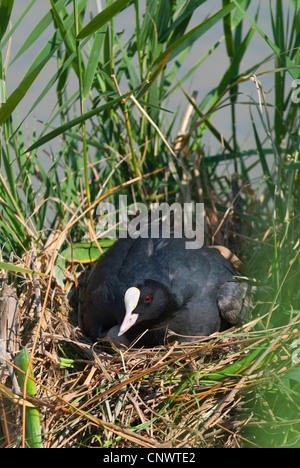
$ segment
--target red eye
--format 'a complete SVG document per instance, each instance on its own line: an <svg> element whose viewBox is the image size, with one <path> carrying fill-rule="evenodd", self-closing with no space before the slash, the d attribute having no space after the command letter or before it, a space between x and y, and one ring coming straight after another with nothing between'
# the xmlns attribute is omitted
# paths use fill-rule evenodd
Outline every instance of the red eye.
<svg viewBox="0 0 300 468"><path fill-rule="evenodd" d="M146 296L145 300L143 301L146 303L150 303L152 299L151 296Z"/></svg>

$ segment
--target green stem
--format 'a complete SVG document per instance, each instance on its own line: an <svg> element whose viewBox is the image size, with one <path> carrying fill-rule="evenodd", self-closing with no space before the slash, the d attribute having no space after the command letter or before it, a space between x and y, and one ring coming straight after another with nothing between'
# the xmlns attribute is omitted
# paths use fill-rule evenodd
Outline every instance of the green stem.
<svg viewBox="0 0 300 468"><path fill-rule="evenodd" d="M131 153L131 161L132 159L134 173L136 177L139 177L137 163L133 141L131 128L127 106L128 105L124 104L124 111L126 126L128 136L129 140L130 147Z"/></svg>
<svg viewBox="0 0 300 468"><path fill-rule="evenodd" d="M140 33L139 14L139 0L135 0L135 4L136 22L136 37L137 49L139 66L140 72L140 76L141 82L144 81L143 74L144 76L143 69L143 60L140 45Z"/></svg>
<svg viewBox="0 0 300 468"><path fill-rule="evenodd" d="M84 174L85 180L86 193L87 197L88 205L89 207L91 204L91 199L89 183L88 172L87 150L86 131L86 125L84 120L82 126L83 153ZM83 91L82 70L81 66L80 45L78 40L76 40L76 51L78 67L79 89L80 105L80 109L81 117L84 113L84 104ZM79 32L78 21L78 14L77 1L73 0L74 15L75 31L76 38ZM93 223L91 211L89 213L91 224L93 227Z"/></svg>
<svg viewBox="0 0 300 468"><path fill-rule="evenodd" d="M287 205L286 209L285 220L284 219L285 225L285 230L280 246L282 248L287 238L290 225L291 221L291 208L293 197L294 184L296 179L296 174L298 170L298 169L293 170L291 169L287 185L288 189ZM296 151L295 157L294 159L294 163L297 164L299 159L299 151ZM300 141L300 129L299 127L298 134L298 139L297 148L299 147Z"/></svg>

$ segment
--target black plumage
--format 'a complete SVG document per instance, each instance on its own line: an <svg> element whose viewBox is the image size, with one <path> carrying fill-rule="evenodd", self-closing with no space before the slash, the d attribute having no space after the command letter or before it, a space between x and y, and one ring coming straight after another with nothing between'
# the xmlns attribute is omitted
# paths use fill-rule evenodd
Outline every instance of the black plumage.
<svg viewBox="0 0 300 468"><path fill-rule="evenodd" d="M187 341L199 336L207 336L227 328L245 318L247 311L245 305L247 284L239 279L239 274L230 261L225 258L217 250L205 247L191 250L186 249L186 239L139 238L135 239L128 238L118 240L113 246L97 263L88 281L83 303L83 329L94 341L107 335L128 345L141 335L143 336L136 342L136 346L152 346L172 340ZM125 302L130 311L126 313Z"/></svg>

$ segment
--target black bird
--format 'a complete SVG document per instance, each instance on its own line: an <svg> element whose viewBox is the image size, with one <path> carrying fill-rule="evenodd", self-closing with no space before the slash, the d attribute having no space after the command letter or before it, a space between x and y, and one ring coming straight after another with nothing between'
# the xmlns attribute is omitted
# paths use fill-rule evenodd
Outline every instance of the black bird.
<svg viewBox="0 0 300 468"><path fill-rule="evenodd" d="M230 261L217 250L205 247L191 250L186 250L186 239L172 238L165 239L139 238L127 238L118 240L107 253L103 255L96 265L88 281L83 301L82 319L84 332L94 340L108 336L128 346L132 342L137 339L135 346L153 346L174 340L183 341L192 341L195 337L211 335L243 320L247 314L246 300L247 296L247 284L239 278L239 274Z"/></svg>

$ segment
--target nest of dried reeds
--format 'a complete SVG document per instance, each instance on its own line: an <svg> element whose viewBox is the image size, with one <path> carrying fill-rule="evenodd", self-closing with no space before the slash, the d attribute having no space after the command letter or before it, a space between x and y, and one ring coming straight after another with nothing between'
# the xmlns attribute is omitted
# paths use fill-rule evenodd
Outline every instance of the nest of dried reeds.
<svg viewBox="0 0 300 468"><path fill-rule="evenodd" d="M244 446L243 427L251 417L244 399L250 389L265 377L262 366L266 359L274 359L274 351L282 340L289 340L296 333L292 326L262 333L254 330L257 319L237 330L231 330L182 345L176 342L170 346L147 349L118 349L106 342L92 344L81 332L72 316L66 295L57 289L50 291L44 315L36 321L35 317L36 301L34 297L31 283L27 281L19 301L14 294L13 318L6 307L5 317L11 317L9 326L18 332L13 341L15 349L6 349L6 357L1 364L1 418L3 438L2 446L22 446L30 445L25 419L29 417L25 409L34 407L40 419L41 442L42 447L89 447L93 446L117 448L140 447L228 447ZM14 387L13 375L16 368L14 358L19 348L28 348L32 370L27 378L35 384L35 393ZM12 294L3 288L1 305L12 299ZM41 285L41 301L43 299L46 283Z"/></svg>

